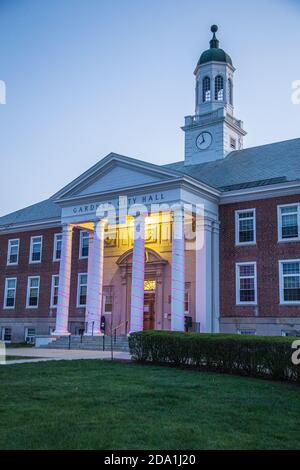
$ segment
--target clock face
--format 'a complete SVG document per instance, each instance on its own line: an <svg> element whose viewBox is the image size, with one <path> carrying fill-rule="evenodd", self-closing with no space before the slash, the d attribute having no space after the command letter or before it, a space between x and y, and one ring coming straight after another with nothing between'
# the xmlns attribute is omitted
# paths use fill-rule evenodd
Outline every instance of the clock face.
<svg viewBox="0 0 300 470"><path fill-rule="evenodd" d="M212 143L212 135L208 132L204 131L206 132L203 132L197 137L196 144L199 150L204 150L208 148L209 148Z"/></svg>

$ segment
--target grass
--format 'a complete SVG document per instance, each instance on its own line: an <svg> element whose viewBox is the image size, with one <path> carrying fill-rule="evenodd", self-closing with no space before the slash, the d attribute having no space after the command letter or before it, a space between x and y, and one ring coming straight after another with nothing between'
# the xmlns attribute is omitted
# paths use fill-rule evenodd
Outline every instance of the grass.
<svg viewBox="0 0 300 470"><path fill-rule="evenodd" d="M182 449L299 449L300 399L300 390L297 386L225 375L161 367L92 360L76 361L58 361L5 366L0 368L0 449L142 449Z"/></svg>

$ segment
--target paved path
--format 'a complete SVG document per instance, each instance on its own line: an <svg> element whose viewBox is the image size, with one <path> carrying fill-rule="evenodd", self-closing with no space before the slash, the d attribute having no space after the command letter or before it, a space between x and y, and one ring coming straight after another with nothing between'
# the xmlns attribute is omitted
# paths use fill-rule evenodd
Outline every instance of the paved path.
<svg viewBox="0 0 300 470"><path fill-rule="evenodd" d="M23 348L8 348L6 351L7 353L5 365L35 362L42 362L52 360L71 360L90 359L111 360L111 352L109 351L74 350L57 349ZM130 354L126 352L114 351L114 359L125 360L131 360ZM24 360L13 360L9 361L9 356L20 356L24 357ZM4 364L0 362L1 365Z"/></svg>

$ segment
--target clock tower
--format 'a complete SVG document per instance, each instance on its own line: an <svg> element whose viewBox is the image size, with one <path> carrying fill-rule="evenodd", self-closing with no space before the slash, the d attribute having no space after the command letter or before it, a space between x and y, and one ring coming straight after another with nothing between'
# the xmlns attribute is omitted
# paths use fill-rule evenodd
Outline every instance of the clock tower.
<svg viewBox="0 0 300 470"><path fill-rule="evenodd" d="M185 126L182 128L185 133L185 164L190 165L217 160L225 157L229 152L242 149L243 145L243 137L247 134L243 129L243 123L234 117L233 94L233 78L235 69L233 66L231 58L224 50L219 48L219 42L215 35L219 28L214 24L211 28L213 36L210 42L210 48L202 53L194 72L196 78L195 99L195 115L185 117Z"/></svg>

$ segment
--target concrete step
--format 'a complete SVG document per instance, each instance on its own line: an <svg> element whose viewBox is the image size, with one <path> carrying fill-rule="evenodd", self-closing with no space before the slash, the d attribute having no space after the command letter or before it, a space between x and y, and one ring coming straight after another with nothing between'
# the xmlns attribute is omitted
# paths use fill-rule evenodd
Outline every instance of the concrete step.
<svg viewBox="0 0 300 470"><path fill-rule="evenodd" d="M111 351L111 336L97 336L93 337L87 336L80 337L76 336L67 337L63 337L59 337L47 345L40 346L41 348L60 349L74 349L97 350L102 350ZM113 342L112 349L118 351L129 351L128 343L128 339L126 335L122 336L113 337Z"/></svg>

